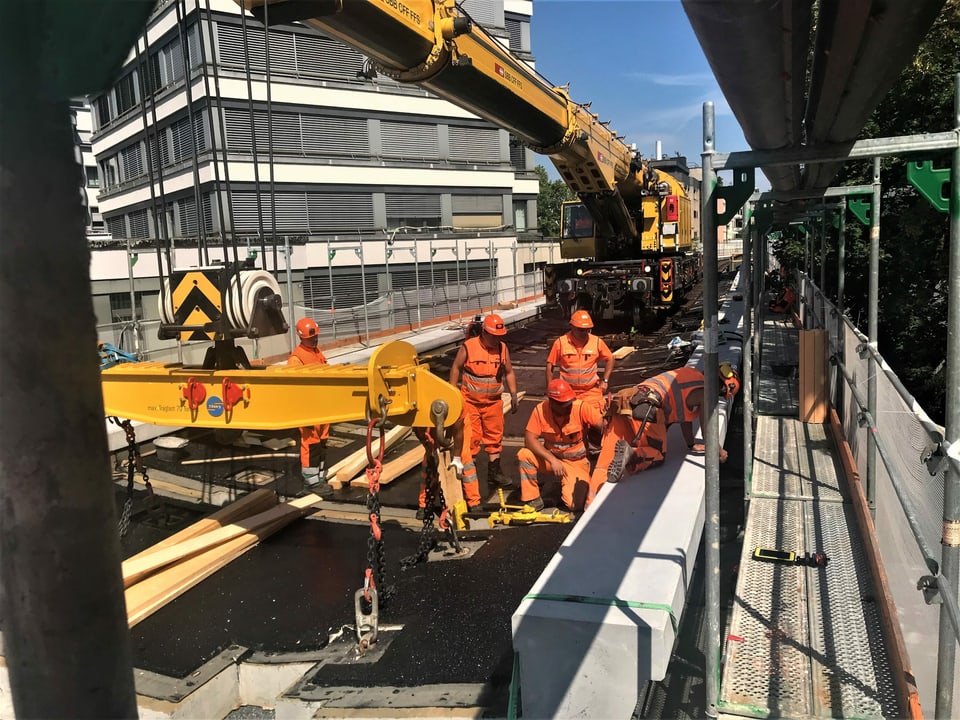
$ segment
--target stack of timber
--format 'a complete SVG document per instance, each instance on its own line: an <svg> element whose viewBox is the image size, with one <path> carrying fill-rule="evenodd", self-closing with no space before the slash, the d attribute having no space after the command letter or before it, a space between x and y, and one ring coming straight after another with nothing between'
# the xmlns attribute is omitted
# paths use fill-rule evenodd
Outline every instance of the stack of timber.
<svg viewBox="0 0 960 720"><path fill-rule="evenodd" d="M253 547L261 540L308 513L322 499L312 494L279 505L274 491L259 489L125 561L122 566L128 622L130 628Z"/></svg>

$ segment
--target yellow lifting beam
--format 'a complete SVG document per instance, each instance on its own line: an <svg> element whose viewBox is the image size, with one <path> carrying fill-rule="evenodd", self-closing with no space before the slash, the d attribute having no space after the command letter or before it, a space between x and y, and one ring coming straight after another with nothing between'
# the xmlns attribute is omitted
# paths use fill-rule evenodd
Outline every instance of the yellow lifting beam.
<svg viewBox="0 0 960 720"><path fill-rule="evenodd" d="M385 415L397 425L436 427L430 408L437 400L446 403L445 427L451 426L462 414L462 397L459 390L430 372L428 365L419 363L413 345L395 340L377 347L367 364L280 366L246 369L209 370L155 362L126 363L101 371L105 415L166 426L276 430L312 425L356 421Z"/></svg>

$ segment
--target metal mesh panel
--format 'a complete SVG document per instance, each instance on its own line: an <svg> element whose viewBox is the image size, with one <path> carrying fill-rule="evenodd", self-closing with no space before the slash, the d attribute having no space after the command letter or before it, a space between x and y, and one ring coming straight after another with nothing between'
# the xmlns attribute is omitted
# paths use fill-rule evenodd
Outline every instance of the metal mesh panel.
<svg viewBox="0 0 960 720"><path fill-rule="evenodd" d="M831 451L831 442L826 435L826 429L824 425L802 423L798 419L761 416L757 420L757 438L752 491L754 496L841 501L843 496Z"/></svg>
<svg viewBox="0 0 960 720"><path fill-rule="evenodd" d="M931 713L935 705L939 607L926 604L916 586L918 578L929 573L894 488L893 481L878 453L876 458L875 521L877 538L887 575L887 581L897 608L905 644L916 679L923 707ZM921 535L933 557L939 561L944 479L942 472L932 477L920 459L932 444L920 420L884 372L877 368L877 410L875 420L885 450L903 484L903 491L912 503ZM831 331L831 348L839 351L846 369L862 398L867 399L870 367L867 359L859 357L858 350L863 341L849 324L840 320L830 322L835 306L828 301L825 307L826 324ZM844 379L839 379L843 384L841 422L862 479L866 487L868 430L859 426L859 407ZM960 665L955 674L955 699L960 686ZM817 294L812 307L817 314L823 299Z"/></svg>
<svg viewBox="0 0 960 720"><path fill-rule="evenodd" d="M794 545L803 535L802 506L800 502L757 498L751 501L750 520L745 531L734 614L729 634L744 639L740 642L728 642L726 663L723 676L723 698L725 702L757 708L773 716L788 717L809 716L809 665L806 655L807 622L805 574L800 567L752 561L751 555L755 547L779 548Z"/></svg>
<svg viewBox="0 0 960 720"><path fill-rule="evenodd" d="M757 412L761 415L797 415L799 411L798 365L799 349L799 334L790 321L782 315L773 314L765 306L760 309L764 318L761 341L760 375L758 383L758 395Z"/></svg>

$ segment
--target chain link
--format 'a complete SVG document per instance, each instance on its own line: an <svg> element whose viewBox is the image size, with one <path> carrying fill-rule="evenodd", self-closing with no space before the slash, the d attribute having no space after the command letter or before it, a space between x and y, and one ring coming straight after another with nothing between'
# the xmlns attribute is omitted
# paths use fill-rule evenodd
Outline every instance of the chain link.
<svg viewBox="0 0 960 720"><path fill-rule="evenodd" d="M146 467L142 461L142 457L137 446L136 435L132 422L128 419L122 421L115 417L110 417L109 420L123 429L128 444L127 451L127 494L118 523L119 536L123 538L128 532L133 510L134 482L135 474L139 471L145 485L149 507L153 512L155 504L155 498Z"/></svg>
<svg viewBox="0 0 960 720"><path fill-rule="evenodd" d="M387 586L385 577L386 557L381 526L380 479L382 471L385 448L385 429L383 419L373 418L368 422L366 449L370 466L366 471L368 486L367 508L370 525L370 534L367 541L367 566L365 572L364 589L372 588L377 591L380 604L386 604L393 596L396 590L394 586ZM374 427L379 429L379 451L376 458L372 453ZM370 603L370 597L368 592L364 598L366 603Z"/></svg>
<svg viewBox="0 0 960 720"><path fill-rule="evenodd" d="M436 546L437 540L434 531L434 519L436 507L446 508L446 503L440 482L439 467L439 449L433 441L433 437L428 437L426 465L424 472L425 476L425 512L417 552L401 559L401 569L407 570L426 560L431 550Z"/></svg>

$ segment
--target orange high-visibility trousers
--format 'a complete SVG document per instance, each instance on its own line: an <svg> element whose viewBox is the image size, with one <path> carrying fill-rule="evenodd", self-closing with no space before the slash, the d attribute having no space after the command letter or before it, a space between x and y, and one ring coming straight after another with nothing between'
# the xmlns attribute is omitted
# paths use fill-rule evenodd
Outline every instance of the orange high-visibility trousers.
<svg viewBox="0 0 960 720"><path fill-rule="evenodd" d="M578 510L582 508L589 490L590 473L589 462L586 458L579 460L560 460L566 471L566 476L561 479L554 475L548 463L537 456L527 448L522 448L517 455L520 478L521 500L525 502L532 500L540 495L540 484L539 476L543 475L546 479L561 480L561 498L567 509Z"/></svg>
<svg viewBox="0 0 960 720"><path fill-rule="evenodd" d="M300 448L300 452L301 466L305 468L312 467L317 467L321 458L316 454L320 447L320 443L329 437L329 424L324 425L306 426L300 428L301 439ZM311 459L311 450L314 449L314 457Z"/></svg>
<svg viewBox="0 0 960 720"><path fill-rule="evenodd" d="M471 457L476 458L479 454L481 447L487 452L488 456L499 456L502 451L502 441L504 429L503 401L480 405L474 404L465 398L464 403L465 426L469 426L471 441L469 445ZM464 446L468 445L465 439Z"/></svg>
<svg viewBox="0 0 960 720"><path fill-rule="evenodd" d="M618 414L613 416L604 433L600 454L590 481L590 487L586 504L588 506L600 488L607 480L608 469L614 457L616 445L619 440L623 440L634 447L637 456L631 466L633 472L642 471L663 462L665 456L657 450L645 444L646 428L643 436L634 445L634 440L642 422L634 419L630 416ZM648 422L647 427L652 427Z"/></svg>
<svg viewBox="0 0 960 720"><path fill-rule="evenodd" d="M463 476L461 482L464 497L469 508L477 507L482 502L480 494L477 472L471 449L471 440L472 436L470 424L465 422L463 432L463 444L460 457L463 464ZM422 464L423 468L418 497L418 508L426 508L426 468L429 461L426 450Z"/></svg>

